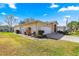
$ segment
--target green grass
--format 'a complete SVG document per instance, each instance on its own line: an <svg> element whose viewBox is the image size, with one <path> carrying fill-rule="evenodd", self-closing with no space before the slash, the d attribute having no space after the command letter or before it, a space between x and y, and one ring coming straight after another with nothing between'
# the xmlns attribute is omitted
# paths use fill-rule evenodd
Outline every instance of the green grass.
<svg viewBox="0 0 79 59"><path fill-rule="evenodd" d="M70 35L75 36L79 36L79 31L74 31L76 32L70 32Z"/></svg>
<svg viewBox="0 0 79 59"><path fill-rule="evenodd" d="M56 40L49 40L51 39L47 40L32 40L28 38L25 38L13 33L4 32L0 32L0 55L6 56L4 55L8 56L6 55L11 56L11 55L14 56L68 56L79 55L79 43L70 42L66 41Z"/></svg>

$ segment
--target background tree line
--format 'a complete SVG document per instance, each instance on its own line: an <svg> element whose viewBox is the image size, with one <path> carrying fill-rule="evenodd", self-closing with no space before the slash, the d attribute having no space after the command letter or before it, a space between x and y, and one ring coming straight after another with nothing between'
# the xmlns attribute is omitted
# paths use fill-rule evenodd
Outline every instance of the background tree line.
<svg viewBox="0 0 79 59"><path fill-rule="evenodd" d="M79 21L72 21L67 24L67 25L69 28L71 32L79 31Z"/></svg>
<svg viewBox="0 0 79 59"><path fill-rule="evenodd" d="M28 23L34 21L36 19L31 18L27 18L23 20L18 19L12 14L8 15L6 15L5 18L4 22L6 23L9 28L9 32L13 32L13 30L14 26L18 23L18 24ZM17 22L19 21L19 23Z"/></svg>

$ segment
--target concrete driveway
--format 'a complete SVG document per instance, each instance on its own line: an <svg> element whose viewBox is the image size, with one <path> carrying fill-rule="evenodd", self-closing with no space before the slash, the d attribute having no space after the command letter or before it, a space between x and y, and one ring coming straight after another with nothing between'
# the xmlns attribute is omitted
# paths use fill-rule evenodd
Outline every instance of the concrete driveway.
<svg viewBox="0 0 79 59"><path fill-rule="evenodd" d="M79 37L77 36L72 36L64 35L57 33L52 33L54 34L49 34L49 38L54 38L60 40L62 40L74 42L79 42ZM36 40L34 39L41 40L45 40L43 39L40 39L28 36L26 35L20 34L18 35L28 38L32 39ZM46 37L45 39L46 40Z"/></svg>
<svg viewBox="0 0 79 59"><path fill-rule="evenodd" d="M60 40L63 40L75 42L79 42L79 37L75 36L68 36L67 35L63 36Z"/></svg>
<svg viewBox="0 0 79 59"><path fill-rule="evenodd" d="M50 33L52 34L48 34L47 37L49 38L53 38L58 40L62 40L75 42L79 42L79 36L73 36L65 35L58 33Z"/></svg>

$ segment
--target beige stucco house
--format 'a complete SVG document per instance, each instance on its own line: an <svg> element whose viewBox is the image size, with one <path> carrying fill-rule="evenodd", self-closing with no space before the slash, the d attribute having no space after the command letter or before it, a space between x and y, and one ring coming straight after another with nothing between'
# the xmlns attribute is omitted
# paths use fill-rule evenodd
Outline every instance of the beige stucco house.
<svg viewBox="0 0 79 59"><path fill-rule="evenodd" d="M21 31L19 32L23 34L25 33L29 34L28 33L32 34L34 32L38 33L39 30L43 30L44 32L44 34L48 34L54 32L58 31L57 30L57 22L56 21L52 22L47 22L37 21L33 21L31 22L27 22L23 24L17 25L14 27L14 32L18 31L17 30Z"/></svg>

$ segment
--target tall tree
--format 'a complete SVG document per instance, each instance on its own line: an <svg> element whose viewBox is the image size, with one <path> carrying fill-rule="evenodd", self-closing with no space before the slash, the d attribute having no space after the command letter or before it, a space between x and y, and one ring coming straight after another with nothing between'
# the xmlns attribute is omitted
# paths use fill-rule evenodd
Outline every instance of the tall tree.
<svg viewBox="0 0 79 59"><path fill-rule="evenodd" d="M14 16L15 15L10 14L12 15L7 15L5 21L5 22L8 26L9 27L9 31L12 32L13 30L13 26L16 24L17 20Z"/></svg>
<svg viewBox="0 0 79 59"><path fill-rule="evenodd" d="M32 18L28 18L24 19L22 22L21 20L19 24L28 23L36 20Z"/></svg>
<svg viewBox="0 0 79 59"><path fill-rule="evenodd" d="M68 27L72 30L70 31L77 31L79 27L79 22L75 21L70 21L72 22L68 23Z"/></svg>
<svg viewBox="0 0 79 59"><path fill-rule="evenodd" d="M23 19L25 20L23 21L28 23L34 21L36 19L31 18L30 18Z"/></svg>
<svg viewBox="0 0 79 59"><path fill-rule="evenodd" d="M24 24L26 22L24 21L20 21L19 24Z"/></svg>

